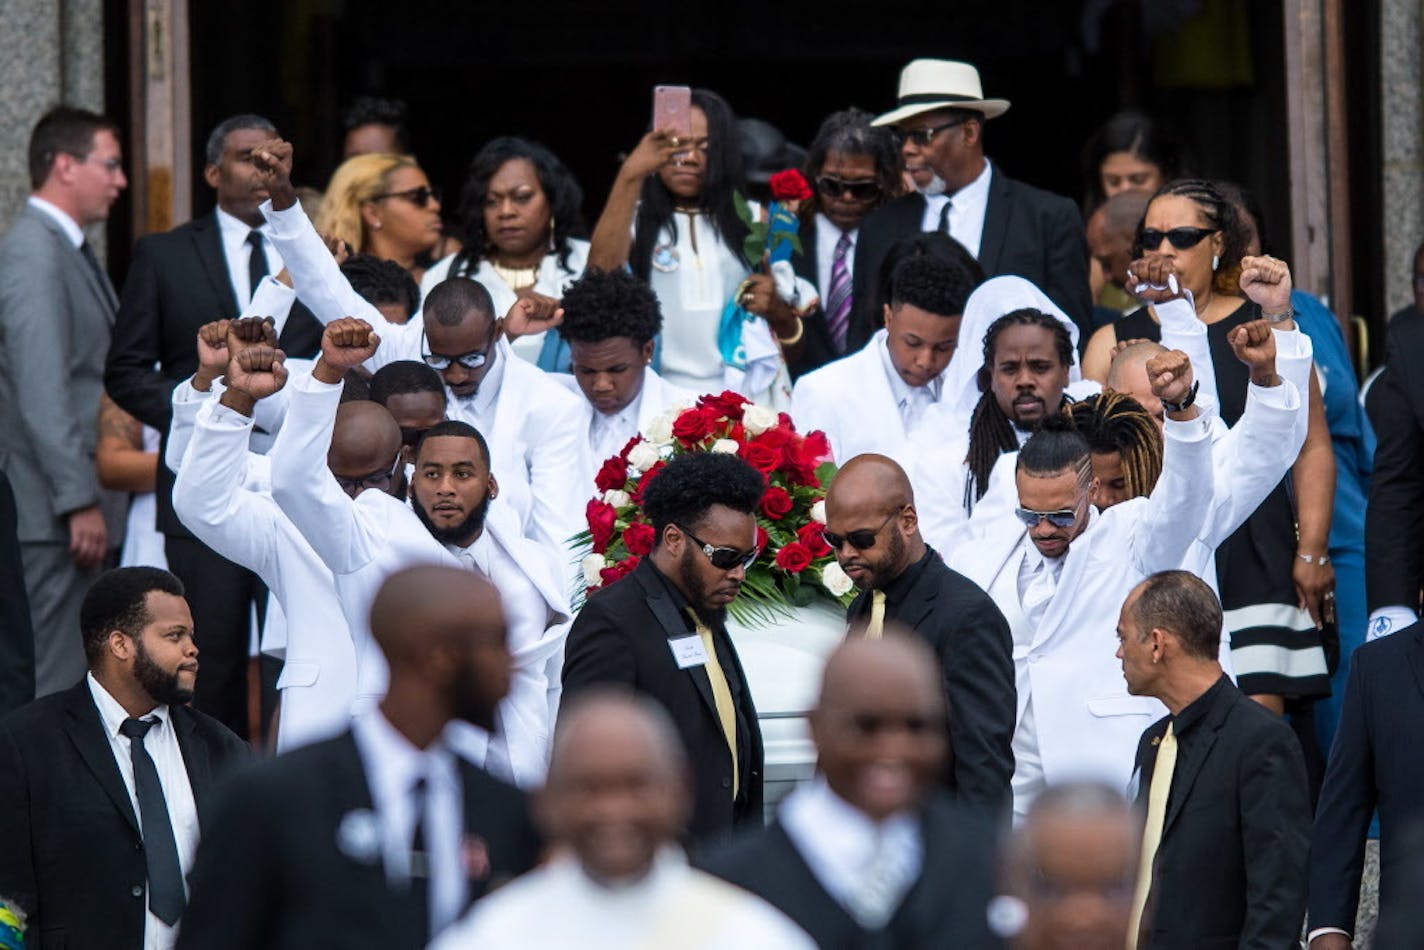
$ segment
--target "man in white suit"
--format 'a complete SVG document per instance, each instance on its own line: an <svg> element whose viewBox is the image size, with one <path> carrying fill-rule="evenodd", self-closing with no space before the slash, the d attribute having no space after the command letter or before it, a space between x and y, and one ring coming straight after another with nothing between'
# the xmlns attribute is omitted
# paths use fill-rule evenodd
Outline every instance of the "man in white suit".
<svg viewBox="0 0 1424 950"><path fill-rule="evenodd" d="M668 382L652 369L653 342L663 327L658 299L647 284L625 270L603 271L588 271L565 291L562 301L564 320L557 332L570 344L571 374L557 374L554 378L581 398L589 448L589 469L580 486L586 495L594 491L594 478L604 461L620 452L631 438L646 430L651 420L667 410L692 404L696 396Z"/></svg>
<svg viewBox="0 0 1424 950"><path fill-rule="evenodd" d="M345 318L326 325L320 356L310 375L293 382L286 420L271 453L273 497L330 570L356 647L358 682L357 707L368 704L385 691L387 668L371 640L368 613L374 595L389 574L417 563L453 563L486 574L499 589L507 615L515 672L509 695L500 707L500 729L506 741L485 747L480 736L462 736L461 751L496 774L526 787L540 783L546 767L553 715L548 670L560 661L569 613L557 552L525 539L507 506L490 506L502 490L491 468L491 451L479 433L465 423L446 420L427 431L416 448L410 505L389 494L401 459L400 432L389 412L373 403L356 402L337 409L341 380L347 371L369 359L379 341L365 320ZM362 434L351 453L332 443L332 429L341 415L357 418Z"/></svg>
<svg viewBox="0 0 1424 950"><path fill-rule="evenodd" d="M932 505L942 501L919 487L917 460L930 444L940 441L944 433L933 432L934 409L943 394L944 375L957 345L961 317L973 286L972 277L961 268L935 257L910 257L897 266L892 279L890 302L884 308L885 327L877 331L865 347L802 377L793 389L792 416L800 431L825 431L835 460L843 462L862 454L884 455L896 460L908 472L917 497Z"/></svg>
<svg viewBox="0 0 1424 950"><path fill-rule="evenodd" d="M298 203L290 179L292 148L279 139L254 152L253 161L267 176L270 200L261 206L274 245L281 251L299 298L325 325L346 316L360 317L379 329L380 344L366 364L373 371L395 360L421 360L441 373L449 399L446 417L470 424L488 439L506 505L516 510L525 536L562 552L581 527L586 497L581 485L587 447L578 400L537 367L514 356L508 340L552 325L537 318L538 306L527 300L518 301L507 316L496 315L487 289L473 280L451 277L429 293L421 316L405 324L388 323L375 307L356 294Z"/></svg>

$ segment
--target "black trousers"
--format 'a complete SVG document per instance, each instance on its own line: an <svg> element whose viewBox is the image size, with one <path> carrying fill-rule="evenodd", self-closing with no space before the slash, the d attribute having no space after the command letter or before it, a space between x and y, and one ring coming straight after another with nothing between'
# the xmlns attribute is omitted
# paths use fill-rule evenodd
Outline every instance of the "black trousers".
<svg viewBox="0 0 1424 950"><path fill-rule="evenodd" d="M171 571L182 581L193 617L199 666L193 706L221 721L243 739L251 739L248 712L248 680L251 608L255 605L259 622L265 615L267 588L254 573L224 558L194 538L169 535L165 537L165 551ZM262 723L268 722L276 701L275 669L269 673L265 662L262 680Z"/></svg>
<svg viewBox="0 0 1424 950"><path fill-rule="evenodd" d="M0 470L0 658L0 715L26 704L35 698L35 646L20 547L17 537L17 518L15 498L8 478ZM76 638L80 635L77 630L69 633Z"/></svg>

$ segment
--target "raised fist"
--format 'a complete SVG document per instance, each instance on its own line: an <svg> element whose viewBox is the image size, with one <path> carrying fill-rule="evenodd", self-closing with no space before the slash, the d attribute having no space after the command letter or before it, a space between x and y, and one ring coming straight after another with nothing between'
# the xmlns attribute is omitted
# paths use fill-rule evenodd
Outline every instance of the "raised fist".
<svg viewBox="0 0 1424 950"><path fill-rule="evenodd" d="M559 326L563 321L564 312L557 299L538 293L526 288L517 293L517 299L505 316L504 331L512 338L536 333Z"/></svg>
<svg viewBox="0 0 1424 950"><path fill-rule="evenodd" d="M290 178L293 162L293 147L291 143L280 139L274 139L254 148L251 153L251 162L255 169L270 189L274 185L284 185L290 188Z"/></svg>
<svg viewBox="0 0 1424 950"><path fill-rule="evenodd" d="M227 340L230 320L222 319L205 324L199 328L197 335L197 353L200 367L199 372L210 381L221 376L226 369L229 359Z"/></svg>
<svg viewBox="0 0 1424 950"><path fill-rule="evenodd" d="M245 350L257 346L277 347L278 343L274 320L270 317L246 317L228 321L227 336L227 348L230 359Z"/></svg>
<svg viewBox="0 0 1424 950"><path fill-rule="evenodd" d="M1144 257L1134 261L1128 267L1126 288L1135 296L1149 304L1158 304L1183 296L1185 289L1171 259L1154 253L1148 253Z"/></svg>
<svg viewBox="0 0 1424 950"><path fill-rule="evenodd" d="M1147 360L1146 369L1150 385L1154 394L1165 403L1178 404L1185 400L1192 387L1193 375L1191 363L1187 354L1179 350L1172 350L1160 354Z"/></svg>
<svg viewBox="0 0 1424 950"><path fill-rule="evenodd" d="M370 324L358 318L346 317L334 321L325 328L321 343L321 360L343 372L361 364L373 356L380 342L379 336L373 331Z"/></svg>
<svg viewBox="0 0 1424 950"><path fill-rule="evenodd" d="M253 345L235 354L229 362L226 377L227 388L244 393L253 399L258 400L271 396L286 384L288 373L284 366L285 354L279 349L266 345Z"/></svg>
<svg viewBox="0 0 1424 950"><path fill-rule="evenodd" d="M343 265L349 257L351 252L349 245L340 238L325 234L320 234L321 239L339 266Z"/></svg>
<svg viewBox="0 0 1424 950"><path fill-rule="evenodd" d="M1228 335L1227 339L1238 359L1249 368L1251 380L1259 385L1271 386L1276 384L1276 345L1270 322L1263 320L1256 320L1233 329Z"/></svg>
<svg viewBox="0 0 1424 950"><path fill-rule="evenodd" d="M1240 287L1244 295L1259 306L1264 314L1280 314L1290 309L1290 296L1293 285L1288 265L1279 259L1267 256L1244 257L1241 263Z"/></svg>

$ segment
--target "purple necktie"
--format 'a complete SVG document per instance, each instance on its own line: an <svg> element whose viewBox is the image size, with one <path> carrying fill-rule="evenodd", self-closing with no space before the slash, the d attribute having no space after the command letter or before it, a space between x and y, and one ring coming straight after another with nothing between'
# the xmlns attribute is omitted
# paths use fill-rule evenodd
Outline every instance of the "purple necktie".
<svg viewBox="0 0 1424 950"><path fill-rule="evenodd" d="M846 258L851 246L851 238L848 232L842 232L834 250L826 308L828 326L837 352L845 352L849 315L851 307L851 278Z"/></svg>

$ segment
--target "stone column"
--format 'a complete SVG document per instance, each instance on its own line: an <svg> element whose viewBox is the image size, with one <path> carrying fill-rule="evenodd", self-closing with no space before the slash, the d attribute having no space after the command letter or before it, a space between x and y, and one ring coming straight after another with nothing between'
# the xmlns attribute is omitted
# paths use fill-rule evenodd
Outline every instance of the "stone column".
<svg viewBox="0 0 1424 950"><path fill-rule="evenodd" d="M4 231L30 191L27 163L28 139L35 123L46 110L61 103L98 111L104 109L102 0L0 0L0 121L0 232Z"/></svg>
<svg viewBox="0 0 1424 950"><path fill-rule="evenodd" d="M1382 0L1380 70L1382 166L1380 170L1383 197L1381 222L1384 253L1385 298L1389 313L1413 302L1411 282L1414 252L1424 237L1424 98L1421 94L1421 79L1424 75L1421 48L1424 44L1424 3L1419 0ZM1382 341L1376 347L1382 356Z"/></svg>

